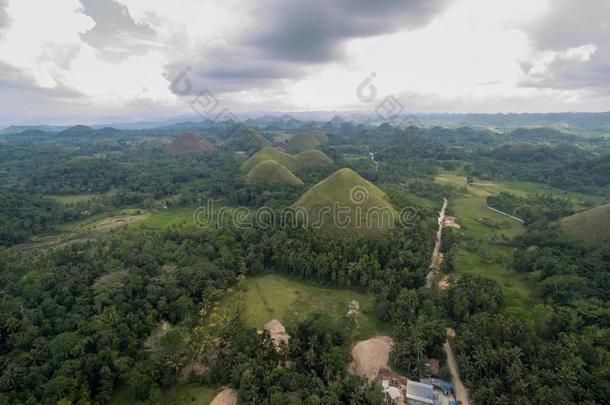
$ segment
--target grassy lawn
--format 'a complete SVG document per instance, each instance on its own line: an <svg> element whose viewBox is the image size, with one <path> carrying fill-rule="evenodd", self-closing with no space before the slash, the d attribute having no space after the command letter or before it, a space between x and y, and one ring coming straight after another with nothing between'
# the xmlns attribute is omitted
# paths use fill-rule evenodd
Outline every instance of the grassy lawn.
<svg viewBox="0 0 610 405"><path fill-rule="evenodd" d="M145 402L141 401L134 401L130 399L127 389L120 389L114 396L110 403L117 405L134 405L138 404L163 405L184 405L188 404L199 405L208 405L220 390L216 387L185 383L179 383L178 385L162 392L160 396Z"/></svg>
<svg viewBox="0 0 610 405"><path fill-rule="evenodd" d="M360 316L359 325L354 331L354 339L365 339L383 332L383 324L375 315L375 304L372 296L344 289L326 288L308 282L291 279L273 274L263 276L247 278L245 282L244 303L244 319L252 327L260 328L271 319L277 319L287 326L307 317L310 313L323 312L339 317L346 316L348 309L348 303L353 300L357 300L360 305Z"/></svg>

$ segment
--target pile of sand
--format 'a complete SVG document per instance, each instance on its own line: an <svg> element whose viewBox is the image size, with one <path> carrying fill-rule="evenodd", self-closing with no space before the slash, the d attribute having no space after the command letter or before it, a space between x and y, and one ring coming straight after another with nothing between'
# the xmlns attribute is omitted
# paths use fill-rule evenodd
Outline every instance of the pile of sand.
<svg viewBox="0 0 610 405"><path fill-rule="evenodd" d="M271 321L267 322L264 326L264 330L268 331L274 341L274 345L278 348L280 347L282 343L288 343L290 336L286 333L286 329L280 321L276 319L272 319Z"/></svg>
<svg viewBox="0 0 610 405"><path fill-rule="evenodd" d="M392 339L387 336L378 336L367 340L358 342L352 349L353 362L349 365L349 372L361 376L367 377L369 381L373 381L377 375L379 369L387 367L390 353L394 344Z"/></svg>
<svg viewBox="0 0 610 405"><path fill-rule="evenodd" d="M237 405L237 395L232 389L226 388L216 395L216 396L210 403L210 405Z"/></svg>

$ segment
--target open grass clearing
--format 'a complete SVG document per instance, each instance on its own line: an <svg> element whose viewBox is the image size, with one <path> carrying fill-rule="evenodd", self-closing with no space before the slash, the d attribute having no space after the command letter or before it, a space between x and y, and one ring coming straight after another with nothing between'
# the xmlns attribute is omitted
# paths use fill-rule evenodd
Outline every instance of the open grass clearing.
<svg viewBox="0 0 610 405"><path fill-rule="evenodd" d="M261 329L265 323L272 319L277 319L289 328L297 321L305 319L310 313L321 312L338 317L346 317L349 309L349 303L353 300L357 300L360 307L358 321L358 325L354 330L353 338L357 340L366 339L384 332L384 324L375 316L375 304L373 296L356 292L351 290L323 287L307 281L300 281L274 274L264 275L265 276L249 277L245 279L245 290L243 294L244 306L244 319L249 326Z"/></svg>
<svg viewBox="0 0 610 405"><path fill-rule="evenodd" d="M193 215L198 207L186 207L184 208L179 208L161 209L151 212L147 218L139 223L141 225L153 228L162 229L174 225L193 225Z"/></svg>
<svg viewBox="0 0 610 405"><path fill-rule="evenodd" d="M510 248L488 244L484 244L481 248L481 252L475 252L469 251L464 248L458 248L455 264L455 274L474 274L488 278L495 281L500 285L503 295L503 299L502 312L506 313L511 312L517 312L523 314L527 314L537 301L537 297L532 287L536 281L535 275L531 274L524 274L516 273L507 267L511 252Z"/></svg>

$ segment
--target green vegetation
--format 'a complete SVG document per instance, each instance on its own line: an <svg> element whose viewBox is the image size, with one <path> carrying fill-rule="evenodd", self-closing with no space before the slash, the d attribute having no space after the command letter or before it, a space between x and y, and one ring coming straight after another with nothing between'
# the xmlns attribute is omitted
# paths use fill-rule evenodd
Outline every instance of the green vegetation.
<svg viewBox="0 0 610 405"><path fill-rule="evenodd" d="M246 181L253 184L287 184L297 186L301 186L304 184L301 180L282 164L274 160L265 160L254 166L246 176Z"/></svg>
<svg viewBox="0 0 610 405"><path fill-rule="evenodd" d="M305 319L313 313L322 312L337 318L345 318L350 306L350 302L354 300L358 301L360 310L357 319L357 325L353 331L353 339L366 339L381 333L385 329L375 314L375 304L373 296L344 289L330 288L324 288L305 281L298 281L277 275L271 274L257 277L248 277L245 282L244 305L244 319L247 325L261 329L265 323L273 319L277 319L288 327L295 326L297 322Z"/></svg>
<svg viewBox="0 0 610 405"><path fill-rule="evenodd" d="M518 222L510 218L495 212L487 208L486 198L470 194L468 194L455 198L451 201L448 209L455 214L467 235L480 240L490 241L493 240L503 240L507 241L511 238L518 235L523 232L524 226Z"/></svg>
<svg viewBox="0 0 610 405"><path fill-rule="evenodd" d="M137 224L138 225L154 228L161 229L176 225L193 225L193 215L197 207L185 207L183 208L175 208L164 210L166 209L157 210L153 212L145 219Z"/></svg>
<svg viewBox="0 0 610 405"><path fill-rule="evenodd" d="M186 383L182 382L173 387L167 389L161 392L145 401L139 400L134 400L127 389L120 390L113 397L110 402L115 405L142 405L146 404L153 405L208 405L214 398L219 391L218 389L214 387L190 383Z"/></svg>
<svg viewBox="0 0 610 405"><path fill-rule="evenodd" d="M253 129L224 123L194 122L140 130L96 129L80 126L50 132L38 127L0 137L0 404L206 403L218 387L231 386L243 404L380 404L381 390L346 372L354 340L386 332L394 341L391 364L413 380L426 376L429 358L442 358L447 326L457 331L451 343L473 402L481 404L603 404L608 399L610 372L608 291L610 260L607 235L608 205L584 211L607 202L610 138L597 134L566 133L543 127L501 131L462 127L400 128L335 119L322 124L283 117L252 118ZM263 222L257 226L193 226L193 212L211 199L219 207L274 208L301 207L312 213L335 203L350 209L353 226L357 208L415 206L417 213L406 226L372 232L324 232ZM302 187L257 185L246 182L245 175L261 162L270 167L281 165L312 187L304 195ZM442 241L441 283L428 289L426 282L437 228L436 215L444 197L449 200L448 214L457 216L458 230L448 218ZM172 154L167 145L186 133L205 133L216 153ZM321 147L293 155L263 146L306 132ZM267 333L256 330L273 317L285 322L291 340L277 349ZM485 208L486 198L504 210L529 216L525 225ZM346 315L353 299L360 303L358 324ZM238 152L252 158L250 170L242 170ZM571 234L603 243L578 244ZM584 212L560 221L566 210Z"/></svg>
<svg viewBox="0 0 610 405"><path fill-rule="evenodd" d="M474 274L495 281L502 289L503 300L501 306L503 313L529 317L528 313L538 300L532 287L536 281L535 277L517 273L510 268L511 249L499 246L484 245L483 247L471 251L461 248L457 250L454 260L455 271L457 275L468 274Z"/></svg>
<svg viewBox="0 0 610 405"><path fill-rule="evenodd" d="M588 246L595 246L610 243L610 204L606 204L564 218L560 221L562 229L569 235L577 240L582 242Z"/></svg>
<svg viewBox="0 0 610 405"><path fill-rule="evenodd" d="M78 195L48 195L47 197L52 199L63 204L69 204L79 202L85 202L93 199L100 196L99 194L80 194Z"/></svg>
<svg viewBox="0 0 610 405"><path fill-rule="evenodd" d="M383 233L393 226L398 217L397 211L389 202L385 193L372 183L363 178L351 169L344 168L337 171L311 188L294 204L294 208L305 209L311 222L320 222L320 229L330 233L347 234L352 233L373 235ZM339 213L336 207L341 207L345 213Z"/></svg>

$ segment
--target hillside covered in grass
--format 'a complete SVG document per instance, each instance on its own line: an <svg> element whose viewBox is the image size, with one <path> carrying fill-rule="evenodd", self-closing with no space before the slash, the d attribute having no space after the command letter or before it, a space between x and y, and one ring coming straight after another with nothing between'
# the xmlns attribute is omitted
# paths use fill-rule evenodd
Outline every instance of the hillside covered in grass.
<svg viewBox="0 0 610 405"><path fill-rule="evenodd" d="M610 242L610 204L606 204L564 218L560 221L562 229L571 236L589 246L595 246Z"/></svg>
<svg viewBox="0 0 610 405"><path fill-rule="evenodd" d="M314 149L319 145L323 143L328 139L324 133L320 132L316 132L314 133L298 134L289 139L287 143L293 151L298 152L302 152L307 150Z"/></svg>
<svg viewBox="0 0 610 405"><path fill-rule="evenodd" d="M246 182L253 184L288 184L297 186L301 186L305 183L295 175L282 164L274 160L265 160L254 167L246 176Z"/></svg>
<svg viewBox="0 0 610 405"><path fill-rule="evenodd" d="M200 135L193 133L186 133L178 136L167 148L173 153L180 154L207 153L216 151L216 147L205 138Z"/></svg>
<svg viewBox="0 0 610 405"><path fill-rule="evenodd" d="M383 233L393 226L398 217L397 211L390 204L386 195L383 191L351 169L344 168L337 171L311 188L294 204L295 208L305 209L308 214L309 225L315 227L319 224L319 229L331 233L367 234L371 235Z"/></svg>
<svg viewBox="0 0 610 405"><path fill-rule="evenodd" d="M308 167L325 166L332 164L332 160L325 154L318 150L311 150L294 155L288 153L277 148L270 147L266 147L252 156L242 165L242 169L247 172L251 170L260 163L267 160L273 160L280 163L290 170L294 171L299 169Z"/></svg>

